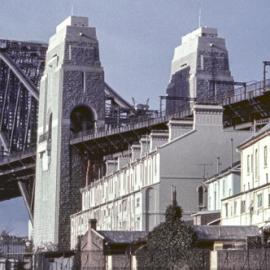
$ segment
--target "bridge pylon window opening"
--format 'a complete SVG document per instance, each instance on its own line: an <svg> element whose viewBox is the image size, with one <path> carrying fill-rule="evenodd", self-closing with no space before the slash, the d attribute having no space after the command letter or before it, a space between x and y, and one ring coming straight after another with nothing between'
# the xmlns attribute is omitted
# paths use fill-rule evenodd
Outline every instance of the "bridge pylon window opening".
<svg viewBox="0 0 270 270"><path fill-rule="evenodd" d="M89 107L85 105L80 105L76 107L75 107L71 113L71 114L70 118L71 122L70 128L72 132L76 133L81 132L86 130L90 130L95 128L96 119L95 114L95 112Z"/></svg>

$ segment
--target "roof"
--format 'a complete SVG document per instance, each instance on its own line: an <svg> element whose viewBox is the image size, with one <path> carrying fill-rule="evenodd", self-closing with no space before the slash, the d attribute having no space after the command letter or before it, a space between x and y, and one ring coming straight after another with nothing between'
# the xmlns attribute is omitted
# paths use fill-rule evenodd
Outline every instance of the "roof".
<svg viewBox="0 0 270 270"><path fill-rule="evenodd" d="M237 161L233 163L232 166L228 167L221 171L217 174L213 175L205 180L204 182L208 184L217 180L218 179L219 179L230 174L240 174L241 161Z"/></svg>
<svg viewBox="0 0 270 270"><path fill-rule="evenodd" d="M256 226L226 226L212 225L210 226L206 225L202 225L200 226L193 226L193 228L197 235L198 239L199 240L203 241L218 240L245 240L249 236L257 236L261 233L259 233L259 228Z"/></svg>
<svg viewBox="0 0 270 270"><path fill-rule="evenodd" d="M245 240L249 237L254 236L260 236L259 228L256 226L233 226L211 225L212 226L206 225L194 225L192 226L197 236L199 241L216 241ZM142 242L146 241L146 238L149 232L143 231L98 231L99 234L108 242L112 244L127 244L140 241Z"/></svg>
<svg viewBox="0 0 270 270"><path fill-rule="evenodd" d="M267 123L267 124L256 133L256 135L259 135L265 132L266 131L270 130L270 122Z"/></svg>
<svg viewBox="0 0 270 270"><path fill-rule="evenodd" d="M220 210L201 210L191 215L192 216L206 215L211 214L220 214Z"/></svg>
<svg viewBox="0 0 270 270"><path fill-rule="evenodd" d="M121 244L130 243L140 241L138 240L144 241L144 238L147 236L148 232L144 231L98 231L98 233L104 237L107 242Z"/></svg>
<svg viewBox="0 0 270 270"><path fill-rule="evenodd" d="M263 135L269 131L270 131L270 123L269 121L266 125L253 135L238 146L239 149L244 148L244 146L251 142L257 138L261 137Z"/></svg>

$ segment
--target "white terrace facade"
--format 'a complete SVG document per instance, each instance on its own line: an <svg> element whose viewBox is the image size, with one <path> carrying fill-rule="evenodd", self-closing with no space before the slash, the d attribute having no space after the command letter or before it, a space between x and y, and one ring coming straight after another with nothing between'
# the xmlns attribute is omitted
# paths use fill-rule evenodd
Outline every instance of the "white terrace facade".
<svg viewBox="0 0 270 270"><path fill-rule="evenodd" d="M240 163L238 162L229 168L208 179L205 183L207 186L207 198L208 196L207 203L207 207L208 211L221 211L221 201L225 198L239 193L240 191Z"/></svg>
<svg viewBox="0 0 270 270"><path fill-rule="evenodd" d="M210 105L195 105L193 109L193 120L171 120L168 124L168 131L156 131L147 136L143 136L138 144L133 145L129 153L124 155L120 155L115 159L106 161L107 169L106 176L81 190L82 196L82 210L78 213L71 216L71 248L75 248L77 237L86 233L89 219L95 218L98 222L97 230L151 230L157 225L164 220L164 215L166 208L171 202L172 188L177 190L177 201L184 211L183 213L184 219L191 219L191 215L198 211L198 203L197 188L205 179L205 175L213 175L215 171L215 162L218 155L222 162L221 170L231 165L232 154L235 161L239 160L239 154L231 151L231 142L237 145L250 136L250 132L231 130L226 132L223 128L223 123L222 119L223 111L222 107ZM207 166L206 171L204 164L213 164L213 166Z"/></svg>
<svg viewBox="0 0 270 270"><path fill-rule="evenodd" d="M239 149L241 152L241 189L240 193L222 200L222 225L255 225L262 227L270 223L270 185L269 181L270 169L270 125L268 124L255 135L241 145Z"/></svg>

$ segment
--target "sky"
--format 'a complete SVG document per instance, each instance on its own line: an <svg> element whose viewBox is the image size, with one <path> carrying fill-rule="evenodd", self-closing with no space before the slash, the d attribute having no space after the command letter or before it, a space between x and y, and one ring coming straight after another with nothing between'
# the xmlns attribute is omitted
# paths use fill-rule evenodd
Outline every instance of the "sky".
<svg viewBox="0 0 270 270"><path fill-rule="evenodd" d="M48 42L49 37L54 34L56 25L70 15L87 16L91 26L97 27L97 34L99 41L101 61L105 71L105 79L118 93L131 102L133 96L137 102L144 103L149 97L152 108L158 109L159 95L164 95L169 80L170 68L174 48L180 44L182 36L197 28L199 23L199 13L201 13L201 25L217 28L220 36L225 38L230 59L230 68L235 80L250 82L262 79L262 60L270 60L270 0L125 0L4 0L0 0L0 38L19 40L27 40ZM22 235L27 233L27 214L22 199L8 201L0 204L0 230L9 226L14 233Z"/></svg>

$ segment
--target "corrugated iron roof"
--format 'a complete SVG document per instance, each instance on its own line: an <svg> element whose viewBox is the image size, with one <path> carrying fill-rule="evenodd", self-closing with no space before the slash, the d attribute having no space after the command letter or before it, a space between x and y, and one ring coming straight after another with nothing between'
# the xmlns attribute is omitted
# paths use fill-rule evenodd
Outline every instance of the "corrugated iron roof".
<svg viewBox="0 0 270 270"><path fill-rule="evenodd" d="M196 233L199 240L244 240L249 236L257 236L261 233L259 233L259 228L256 226L225 226L213 225L209 226L205 225L200 225L202 226L193 226L193 228Z"/></svg>
<svg viewBox="0 0 270 270"><path fill-rule="evenodd" d="M102 235L105 239L107 241L111 243L120 243L118 244L125 243L129 243L136 242L143 239L147 236L148 232L142 231L98 231L98 233Z"/></svg>

